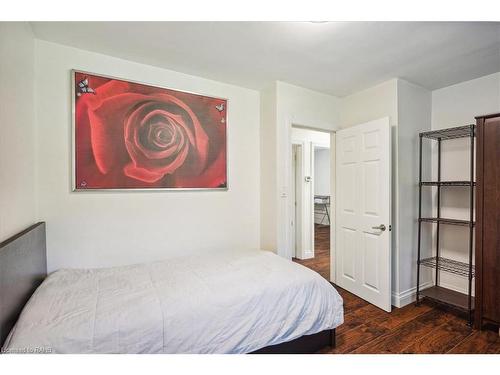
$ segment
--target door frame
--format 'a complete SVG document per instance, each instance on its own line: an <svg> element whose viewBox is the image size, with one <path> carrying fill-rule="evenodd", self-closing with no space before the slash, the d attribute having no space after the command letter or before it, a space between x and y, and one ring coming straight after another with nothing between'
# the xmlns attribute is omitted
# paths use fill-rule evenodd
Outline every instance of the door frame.
<svg viewBox="0 0 500 375"><path fill-rule="evenodd" d="M297 211L297 207L294 202L298 193L300 194L300 202L301 214L302 216L303 192L303 187L297 189L297 186L295 186L293 190L295 193L295 197L290 197L292 207L291 211L291 216L294 221L293 228L293 232L290 236L292 256L297 257L297 246L300 250L301 254L303 254L304 248L303 240L304 236L302 222L300 219L300 227L297 226L297 222L298 222L296 213ZM300 167L295 171L296 175L291 172L291 177L290 186L296 185L297 179L301 181L305 178L304 166L305 142L301 141L292 141L292 158L293 156L293 147L297 145L297 158L300 154L300 166L296 164L296 167ZM300 246L297 242L297 233L300 232ZM292 164L291 166L292 170L294 167ZM295 248L293 247L293 243L295 243ZM292 188L289 190L292 191Z"/></svg>
<svg viewBox="0 0 500 375"><path fill-rule="evenodd" d="M336 201L336 193L334 184L336 175L335 165L335 133L339 128L330 124L319 124L315 125L305 121L300 121L290 118L286 120L285 134L286 146L286 157L284 161L284 171L287 187L284 191L290 191L290 187L292 182L292 166L291 162L293 155L292 143L293 144L298 142L293 142L292 135L292 127L297 127L321 132L330 133L330 164L331 172L330 176L331 182L331 200ZM294 210L292 211L291 197L288 194L286 208L284 212L284 237L287 248L285 252L290 260L294 250L292 248L292 228L290 224ZM336 272L333 266L334 260L336 256L336 239L334 235L335 231L335 219L330 225L330 282L336 283ZM314 210L312 210L312 239L314 247ZM314 147L311 147L311 152L314 153ZM314 200L314 191L311 198ZM332 146L334 148L332 153Z"/></svg>

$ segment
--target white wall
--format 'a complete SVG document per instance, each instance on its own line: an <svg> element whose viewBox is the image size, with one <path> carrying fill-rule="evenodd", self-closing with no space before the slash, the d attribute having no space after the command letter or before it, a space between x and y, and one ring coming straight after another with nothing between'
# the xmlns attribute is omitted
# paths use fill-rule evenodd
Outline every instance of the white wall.
<svg viewBox="0 0 500 375"><path fill-rule="evenodd" d="M0 242L22 230L36 222L35 161L35 150L37 146L35 142L34 87L34 40L31 28L28 23L12 23L0 22L0 178Z"/></svg>
<svg viewBox="0 0 500 375"><path fill-rule="evenodd" d="M500 112L500 72L437 90L432 92L432 129L438 129L475 123L474 116ZM469 143L467 139L459 139L442 142L442 180L457 180L468 179L470 166ZM468 228L441 225L440 240L442 256L464 261L468 261ZM468 188L444 188L441 197L442 207L441 216L446 217L468 220L469 206ZM440 277L440 285L462 292L467 292L468 282L465 278L441 272ZM437 157L436 148L434 148L433 159L433 166L434 178L437 174Z"/></svg>
<svg viewBox="0 0 500 375"><path fill-rule="evenodd" d="M278 120L288 120L295 125L310 127L329 131L337 128L339 120L339 98L315 91L278 81L276 82L277 92L277 114Z"/></svg>
<svg viewBox="0 0 500 375"><path fill-rule="evenodd" d="M343 128L385 117L389 117L391 126L397 125L398 121L397 79L393 79L367 89L342 98L340 104L340 126Z"/></svg>
<svg viewBox="0 0 500 375"><path fill-rule="evenodd" d="M330 195L330 154L330 148L315 148L314 153L314 195Z"/></svg>
<svg viewBox="0 0 500 375"><path fill-rule="evenodd" d="M474 118L476 116L498 112L500 109L500 72L432 91L432 128L437 129L463 125L466 124L475 123Z"/></svg>
<svg viewBox="0 0 500 375"><path fill-rule="evenodd" d="M36 86L38 129L38 165L39 217L47 222L48 264L49 271L64 267L101 267L157 260L197 251L216 251L222 249L258 248L260 241L260 218L259 93L254 91L90 52L41 41L36 41ZM228 130L229 192L71 192L71 112L70 71L74 68L209 95L228 98Z"/></svg>
<svg viewBox="0 0 500 375"><path fill-rule="evenodd" d="M330 148L314 148L314 175L313 179L314 189L314 195L331 196L331 191L330 187L331 185L331 159ZM324 211L324 208L316 213L314 206L313 208L315 212L314 217L314 223L318 224L329 225L330 223ZM332 217L331 210L333 206L329 205L328 210L330 214L330 221ZM333 202L332 196L330 201Z"/></svg>
<svg viewBox="0 0 500 375"><path fill-rule="evenodd" d="M273 83L261 91L260 101L261 99L260 148L260 208L261 215L260 219L261 243L261 248L265 250L277 251L277 231L278 221L277 216L278 212L277 208L278 202L277 198L279 195L277 181L277 129L276 125L277 105L277 96L276 83Z"/></svg>

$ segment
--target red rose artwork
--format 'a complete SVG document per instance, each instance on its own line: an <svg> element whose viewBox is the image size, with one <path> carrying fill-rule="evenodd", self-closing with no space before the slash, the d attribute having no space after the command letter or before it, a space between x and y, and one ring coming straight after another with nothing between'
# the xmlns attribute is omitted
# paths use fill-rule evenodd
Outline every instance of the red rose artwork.
<svg viewBox="0 0 500 375"><path fill-rule="evenodd" d="M226 126L227 100L167 89L81 72L74 71L74 82L75 190L105 189L154 189L227 188L226 147Z"/></svg>

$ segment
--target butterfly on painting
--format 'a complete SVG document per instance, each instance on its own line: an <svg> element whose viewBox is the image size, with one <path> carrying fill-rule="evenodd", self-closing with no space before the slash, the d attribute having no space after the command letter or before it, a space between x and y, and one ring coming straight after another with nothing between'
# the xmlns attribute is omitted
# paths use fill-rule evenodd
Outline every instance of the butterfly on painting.
<svg viewBox="0 0 500 375"><path fill-rule="evenodd" d="M86 93L96 94L95 90L90 87L89 88L89 83L88 78L85 78L79 82L78 83L78 88L80 92L77 93L78 96L82 96L80 95Z"/></svg>
<svg viewBox="0 0 500 375"><path fill-rule="evenodd" d="M222 112L224 109L224 103L220 103L220 104L215 106L216 109L220 112Z"/></svg>

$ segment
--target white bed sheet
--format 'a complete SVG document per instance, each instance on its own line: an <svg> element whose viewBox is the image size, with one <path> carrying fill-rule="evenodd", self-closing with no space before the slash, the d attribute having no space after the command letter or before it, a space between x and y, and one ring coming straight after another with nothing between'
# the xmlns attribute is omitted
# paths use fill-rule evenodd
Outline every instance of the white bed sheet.
<svg viewBox="0 0 500 375"><path fill-rule="evenodd" d="M233 251L183 257L154 263L112 268L84 270L64 269L52 273L34 293L9 336L4 347L7 352L36 351L58 353L248 353L263 347L289 341L302 336L334 328L343 323L343 301L335 289L316 272L266 251Z"/></svg>

